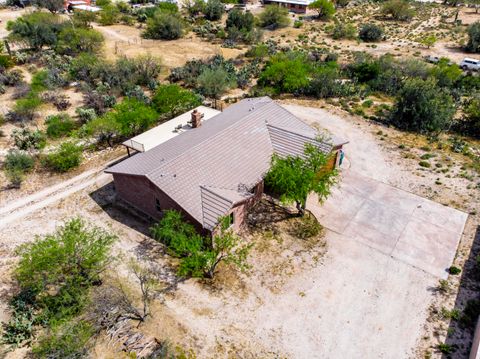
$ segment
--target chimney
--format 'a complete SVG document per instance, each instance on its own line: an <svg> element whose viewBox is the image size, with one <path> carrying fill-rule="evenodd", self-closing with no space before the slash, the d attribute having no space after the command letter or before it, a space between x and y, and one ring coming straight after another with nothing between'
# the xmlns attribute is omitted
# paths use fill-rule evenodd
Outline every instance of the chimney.
<svg viewBox="0 0 480 359"><path fill-rule="evenodd" d="M201 126L201 119L205 116L196 109L192 111L191 116L191 124L192 128L197 128Z"/></svg>

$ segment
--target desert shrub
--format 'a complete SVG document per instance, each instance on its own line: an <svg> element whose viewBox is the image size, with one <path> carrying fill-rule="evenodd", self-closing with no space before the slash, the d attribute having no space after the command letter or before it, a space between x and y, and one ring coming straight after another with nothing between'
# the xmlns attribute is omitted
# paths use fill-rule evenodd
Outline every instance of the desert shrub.
<svg viewBox="0 0 480 359"><path fill-rule="evenodd" d="M306 88L309 84L312 71L312 66L308 61L305 54L297 52L289 52L287 53L280 53L271 57L271 58L267 63L264 70L260 75L258 82L259 85L265 87L274 87L278 92L297 93Z"/></svg>
<svg viewBox="0 0 480 359"><path fill-rule="evenodd" d="M228 216L220 219L220 223L211 240L196 233L195 228L190 224L185 222L182 215L178 212L173 210L167 210L162 220L151 228L151 232L154 239L161 241L166 244L171 253L181 258L178 270L178 275L185 276L213 278L219 263L231 263L242 269L248 268L246 260L250 247L249 245L240 245L240 238L234 234L230 226L230 219Z"/></svg>
<svg viewBox="0 0 480 359"><path fill-rule="evenodd" d="M147 20L147 26L142 36L146 38L155 39L172 40L177 39L183 36L184 31L184 27L182 19L176 14L160 12L156 12L154 16Z"/></svg>
<svg viewBox="0 0 480 359"><path fill-rule="evenodd" d="M465 48L467 52L478 53L480 52L480 22L478 21L470 25L467 30L468 34L468 41Z"/></svg>
<svg viewBox="0 0 480 359"><path fill-rule="evenodd" d="M226 27L228 34L227 38L235 42L239 39L248 43L252 43L257 41L260 35L255 31L254 26L255 20L253 15L249 12L243 12L238 9L234 9L228 13L228 17L226 23Z"/></svg>
<svg viewBox="0 0 480 359"><path fill-rule="evenodd" d="M234 85L234 82L230 78L228 73L224 70L220 68L214 69L205 69L199 76L197 81L200 92L204 95L208 97L216 99L223 93Z"/></svg>
<svg viewBox="0 0 480 359"><path fill-rule="evenodd" d="M100 82L104 87L108 87L112 91L124 93L129 91L137 85L153 87L156 85L158 76L162 68L161 63L159 59L150 55L141 55L133 58L121 57L113 63L100 60L94 55L83 54L72 60L69 69L70 77L78 81L84 81L91 86L98 86Z"/></svg>
<svg viewBox="0 0 480 359"><path fill-rule="evenodd" d="M33 131L27 128L23 128L21 129L16 129L12 131L12 138L16 147L21 150L29 150L40 149L46 146L46 139L44 134L39 130L35 130Z"/></svg>
<svg viewBox="0 0 480 359"><path fill-rule="evenodd" d="M64 9L64 1L62 0L34 0L32 3L41 8L45 8L46 9L52 13L56 13Z"/></svg>
<svg viewBox="0 0 480 359"><path fill-rule="evenodd" d="M57 15L43 12L34 12L23 15L14 21L9 21L6 28L10 31L9 38L11 41L23 44L33 49L38 50L46 46L53 46L56 44L58 34L65 25Z"/></svg>
<svg viewBox="0 0 480 359"><path fill-rule="evenodd" d="M16 150L10 150L5 157L3 166L6 171L16 171L27 172L33 169L35 162L34 158L30 155L24 152Z"/></svg>
<svg viewBox="0 0 480 359"><path fill-rule="evenodd" d="M102 11L100 11L97 19L98 23L104 26L107 26L115 24L119 22L120 16L120 12L116 6L112 5L105 5L107 6L103 6Z"/></svg>
<svg viewBox="0 0 480 359"><path fill-rule="evenodd" d="M306 90L305 89L306 94L319 98L341 97L348 96L352 90L348 84L342 83L340 75L340 71L338 65L334 62L330 62L316 67Z"/></svg>
<svg viewBox="0 0 480 359"><path fill-rule="evenodd" d="M318 18L323 19L328 19L332 17L335 13L335 5L329 0L316 0L314 1L308 5L309 8L315 10L318 14Z"/></svg>
<svg viewBox="0 0 480 359"><path fill-rule="evenodd" d="M84 103L87 108L95 109L96 114L101 115L108 111L107 110L115 105L116 101L116 97L109 92L108 89L98 88L95 90L84 93Z"/></svg>
<svg viewBox="0 0 480 359"><path fill-rule="evenodd" d="M253 15L249 12L244 12L238 9L234 9L229 12L226 22L226 28L236 27L237 29L242 30L249 31L253 29L254 25L254 19Z"/></svg>
<svg viewBox="0 0 480 359"><path fill-rule="evenodd" d="M215 21L220 20L225 10L224 4L219 0L207 0L207 1L204 8L204 12L205 16L208 20Z"/></svg>
<svg viewBox="0 0 480 359"><path fill-rule="evenodd" d="M187 256L189 253L203 249L204 245L202 237L197 233L193 225L185 221L181 213L174 210L166 210L161 220L153 226L150 230L154 238L166 245L169 250L170 254L178 257Z"/></svg>
<svg viewBox="0 0 480 359"><path fill-rule="evenodd" d="M97 6L104 8L104 7L112 5L112 0L97 0L96 3Z"/></svg>
<svg viewBox="0 0 480 359"><path fill-rule="evenodd" d="M466 101L464 108L464 124L466 134L471 134L476 136L480 136L480 96L476 96Z"/></svg>
<svg viewBox="0 0 480 359"><path fill-rule="evenodd" d="M133 72L134 77L129 81L134 85L149 86L158 79L162 68L160 59L156 57L146 54L148 55L141 55L134 58L123 58L117 61L117 67L121 67L121 60L123 63L128 62L130 67Z"/></svg>
<svg viewBox="0 0 480 359"><path fill-rule="evenodd" d="M147 94L145 93L141 87L137 85L138 86L132 87L132 88L125 91L125 96L129 98L133 98L138 100L148 105L151 104L151 101Z"/></svg>
<svg viewBox="0 0 480 359"><path fill-rule="evenodd" d="M165 115L171 118L177 115L185 112L200 105L201 101L198 95L175 84L168 85L160 85L157 89L152 99L153 106L160 115Z"/></svg>
<svg viewBox="0 0 480 359"><path fill-rule="evenodd" d="M9 86L17 86L23 83L23 73L19 70L15 69L11 69L13 70L2 72L0 72L0 82L2 85Z"/></svg>
<svg viewBox="0 0 480 359"><path fill-rule="evenodd" d="M68 68L68 72L71 79L77 81L84 81L88 83L93 84L96 78L97 74L97 70L104 62L98 58L99 57L92 54L80 54L71 61Z"/></svg>
<svg viewBox="0 0 480 359"><path fill-rule="evenodd" d="M58 35L58 39L55 50L61 54L73 56L83 53L97 53L102 47L104 39L102 34L97 30L86 28L65 27Z"/></svg>
<svg viewBox="0 0 480 359"><path fill-rule="evenodd" d="M69 115L64 113L65 114L52 115L47 117L45 122L47 126L46 132L48 137L55 138L59 138L63 136L69 135L76 126L75 122L71 119Z"/></svg>
<svg viewBox="0 0 480 359"><path fill-rule="evenodd" d="M383 4L381 10L382 15L393 18L395 20L404 21L408 21L412 19L414 15L414 11L410 4L409 0L389 0Z"/></svg>
<svg viewBox="0 0 480 359"><path fill-rule="evenodd" d="M88 357L88 343L94 332L94 328L88 323L84 321L80 321L78 322L72 321L56 327L53 331L40 337L38 343L33 347L32 351L34 355L40 358L81 358Z"/></svg>
<svg viewBox="0 0 480 359"><path fill-rule="evenodd" d="M261 59L271 55L274 55L277 51L277 45L274 41L268 40L263 43L253 46L246 52L245 56L248 57L252 57L257 59Z"/></svg>
<svg viewBox="0 0 480 359"><path fill-rule="evenodd" d="M412 79L408 79L400 91L397 97L394 110L392 114L392 123L402 129L424 133L438 132L447 129L451 126L455 108L452 97L442 89L438 88L433 80Z"/></svg>
<svg viewBox="0 0 480 359"><path fill-rule="evenodd" d="M431 69L431 74L437 81L437 86L448 88L452 88L456 86L459 82L463 76L463 72L458 65L454 64L449 64L448 59L442 59Z"/></svg>
<svg viewBox="0 0 480 359"><path fill-rule="evenodd" d="M59 172L66 172L73 168L77 167L81 164L82 158L83 147L79 145L75 144L71 142L65 142L60 145L60 147L46 155L43 160L43 164L47 167L54 171Z"/></svg>
<svg viewBox="0 0 480 359"><path fill-rule="evenodd" d="M394 95L402 88L405 78L416 78L425 79L429 76L431 71L424 62L416 59L397 60L391 55L387 54L377 58L371 56L364 53L357 53L355 57L354 61L347 66L347 72L352 79L363 84L367 84L371 90L384 92L390 95Z"/></svg>
<svg viewBox="0 0 480 359"><path fill-rule="evenodd" d="M288 9L275 5L267 5L264 10L260 13L259 18L259 22L261 27L268 28L273 30L274 29L286 27L289 25L290 21L288 17Z"/></svg>
<svg viewBox="0 0 480 359"><path fill-rule="evenodd" d="M34 158L28 154L17 150L10 150L5 157L3 167L6 175L11 184L17 187L19 186L23 180L26 173L30 171L34 168L35 162ZM22 317L20 319L19 326L24 322Z"/></svg>
<svg viewBox="0 0 480 359"><path fill-rule="evenodd" d="M357 30L353 24L349 23L337 22L333 28L332 31L332 38L337 39L355 39L357 35Z"/></svg>
<svg viewBox="0 0 480 359"><path fill-rule="evenodd" d="M20 299L28 293L28 301L24 309L34 308L43 325L53 325L78 314L86 302L89 287L97 283L101 274L110 260L108 253L112 244L117 237L97 227L92 227L78 217L68 221L53 233L42 237L37 236L34 241L17 247L17 253L20 258L14 272L15 278L21 290L14 299Z"/></svg>
<svg viewBox="0 0 480 359"><path fill-rule="evenodd" d="M380 63L374 59L368 56L360 57L348 65L348 69L350 76L357 81L361 83L367 83L373 80L377 79L381 71Z"/></svg>
<svg viewBox="0 0 480 359"><path fill-rule="evenodd" d="M184 6L191 17L194 17L204 12L205 8L205 1L203 0L188 0L184 2Z"/></svg>
<svg viewBox="0 0 480 359"><path fill-rule="evenodd" d="M155 109L136 99L131 98L127 98L120 103L114 106L115 107L111 111L104 115L107 119L107 121L118 124L119 134L123 136L129 136L137 134L144 131L153 125L157 121L159 116Z"/></svg>
<svg viewBox="0 0 480 359"><path fill-rule="evenodd" d="M24 305L20 307L12 305L12 318L7 323L3 323L1 343L4 344L9 344L15 346L19 346L31 338L34 332L35 321L36 319L34 315L33 309Z"/></svg>
<svg viewBox="0 0 480 359"><path fill-rule="evenodd" d="M84 11L75 11L72 17L72 20L75 27L80 28L90 28L92 22L96 21L97 17L98 14L94 12Z"/></svg>
<svg viewBox="0 0 480 359"><path fill-rule="evenodd" d="M379 41L382 39L383 35L383 29L377 25L376 25L372 23L368 23L361 25L361 26L359 30L359 38L364 41L367 42L374 42Z"/></svg>
<svg viewBox="0 0 480 359"><path fill-rule="evenodd" d="M27 122L32 120L35 115L35 111L42 105L42 101L35 93L30 93L27 97L23 98L17 100L13 108L12 114L8 116L10 120L14 122L19 121Z"/></svg>
<svg viewBox="0 0 480 359"><path fill-rule="evenodd" d="M7 69L12 67L16 64L15 63L12 57L8 55L4 54L0 54L0 69Z"/></svg>
<svg viewBox="0 0 480 359"><path fill-rule="evenodd" d="M67 96L64 94L56 92L49 92L42 94L41 98L43 102L49 103L53 104L56 108L57 110L61 111L65 111L67 108L71 106L71 104Z"/></svg>
<svg viewBox="0 0 480 359"><path fill-rule="evenodd" d="M186 86L194 88L196 87L198 81L198 77L207 69L213 70L220 69L224 70L228 75L230 80L235 80L237 74L235 66L232 60L227 60L220 55L217 55L206 60L195 60L189 61L182 67L172 69L169 78L171 82L178 82L183 81Z"/></svg>
<svg viewBox="0 0 480 359"><path fill-rule="evenodd" d="M457 275L461 273L461 269L455 266L450 266L448 272L449 270L449 274L453 275Z"/></svg>
<svg viewBox="0 0 480 359"><path fill-rule="evenodd" d="M428 34L428 33L420 36L420 37L417 41L424 46L429 49L431 47L436 43L438 39L437 38L434 34Z"/></svg>
<svg viewBox="0 0 480 359"><path fill-rule="evenodd" d="M305 213L302 217L292 223L291 234L300 239L309 239L318 236L321 232L323 228L318 221L313 215L309 213Z"/></svg>
<svg viewBox="0 0 480 359"><path fill-rule="evenodd" d="M90 108L77 108L76 111L76 115L77 113L78 117L82 123L86 123L96 118L98 116L97 115L94 109Z"/></svg>

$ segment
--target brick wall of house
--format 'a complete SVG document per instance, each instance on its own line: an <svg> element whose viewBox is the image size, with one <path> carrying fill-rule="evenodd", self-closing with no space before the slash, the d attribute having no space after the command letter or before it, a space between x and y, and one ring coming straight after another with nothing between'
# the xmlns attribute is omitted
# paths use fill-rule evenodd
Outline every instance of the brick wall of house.
<svg viewBox="0 0 480 359"><path fill-rule="evenodd" d="M254 196L247 201L233 208L230 213L233 213L234 217L234 230L237 231L241 230L246 224L247 218L248 213L250 209L261 197L263 193L264 189L264 184L262 180L255 186L254 191Z"/></svg>
<svg viewBox="0 0 480 359"><path fill-rule="evenodd" d="M174 201L145 177L120 174L113 174L116 193L123 200L140 211L157 220L161 218L163 210L174 209L183 213L185 218L194 225L198 230L202 230L202 225L187 213ZM160 211L157 208L156 199L158 199Z"/></svg>
<svg viewBox="0 0 480 359"><path fill-rule="evenodd" d="M183 213L185 218L194 225L200 232L204 232L202 225L181 208L178 204L146 178L141 176L137 176L120 174L113 174L116 192L118 197L140 211L157 220L161 218L162 211L168 209L174 209ZM254 196L247 201L235 207L229 212L234 214L234 228L237 232L245 225L249 209L261 198L264 188L263 181L257 184L254 189ZM156 199L158 199L160 206L160 212L157 208Z"/></svg>

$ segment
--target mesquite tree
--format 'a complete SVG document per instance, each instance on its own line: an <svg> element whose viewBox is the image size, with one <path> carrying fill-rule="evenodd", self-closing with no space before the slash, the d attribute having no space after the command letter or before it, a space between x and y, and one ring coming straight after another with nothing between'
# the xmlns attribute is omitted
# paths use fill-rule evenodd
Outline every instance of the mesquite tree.
<svg viewBox="0 0 480 359"><path fill-rule="evenodd" d="M290 156L283 158L275 154L272 156L271 167L265 178L265 184L269 188L276 194L280 196L280 200L286 204L296 203L295 204L300 216L304 214L307 197L311 192L317 193L320 202L324 200L329 196L332 187L337 181L338 172L334 169L328 169L328 163L332 154L326 154L318 147L311 144L306 144L304 151L304 156Z"/></svg>

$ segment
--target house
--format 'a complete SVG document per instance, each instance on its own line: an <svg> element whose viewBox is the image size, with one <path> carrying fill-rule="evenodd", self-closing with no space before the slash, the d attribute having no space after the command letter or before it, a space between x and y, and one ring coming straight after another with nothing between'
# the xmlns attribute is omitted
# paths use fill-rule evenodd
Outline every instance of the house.
<svg viewBox="0 0 480 359"><path fill-rule="evenodd" d="M92 6L91 4L91 0L64 0L64 9L69 12L76 11L97 12L101 11L101 8L96 6Z"/></svg>
<svg viewBox="0 0 480 359"><path fill-rule="evenodd" d="M338 153L346 142L338 139L333 142L318 142L316 138L317 132L268 97L243 99L206 121L201 121L201 114L197 111L190 112L192 129L181 133L144 152L139 153L109 168L106 172L113 175L116 192L119 198L154 219L160 219L165 209L177 209L200 230L212 231L218 223L219 217L227 215L231 217L235 229L239 229L244 222L248 208L263 194L263 177L269 168L272 154L276 153L282 156L291 155L302 155L306 143L314 144L327 153L334 152L331 166L335 166Z"/></svg>
<svg viewBox="0 0 480 359"><path fill-rule="evenodd" d="M314 1L312 0L263 0L263 5L275 4L279 6L285 7L290 11L299 14L305 14L309 5Z"/></svg>

